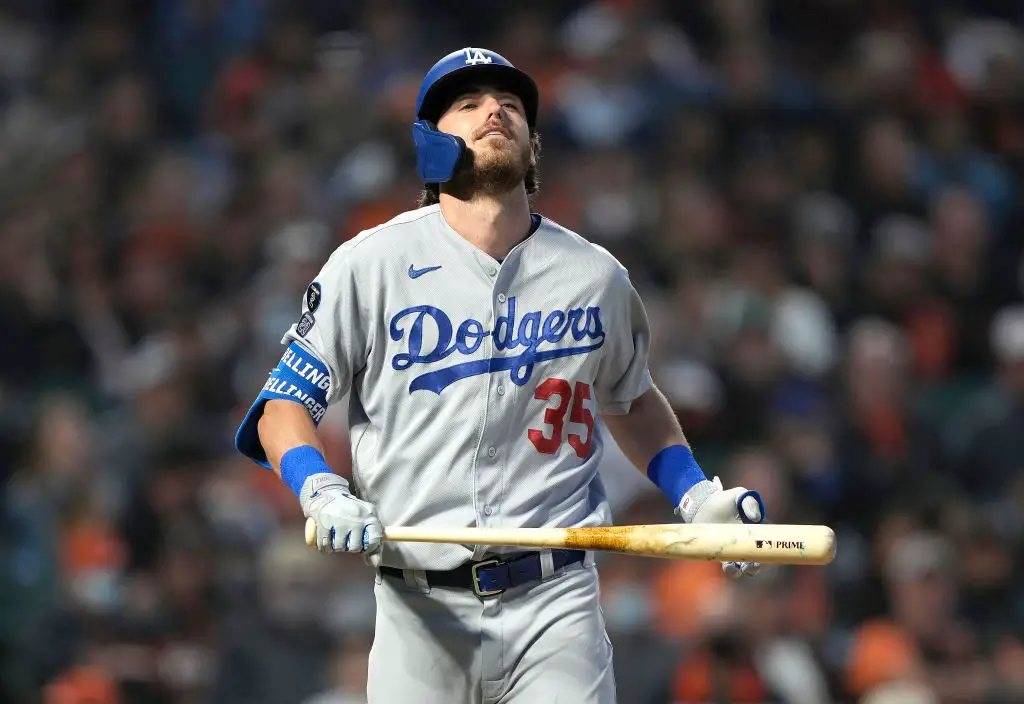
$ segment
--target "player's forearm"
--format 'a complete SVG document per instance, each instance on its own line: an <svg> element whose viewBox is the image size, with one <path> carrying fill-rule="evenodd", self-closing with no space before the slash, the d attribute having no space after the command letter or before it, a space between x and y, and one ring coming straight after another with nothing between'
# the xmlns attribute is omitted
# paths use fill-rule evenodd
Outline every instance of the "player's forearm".
<svg viewBox="0 0 1024 704"><path fill-rule="evenodd" d="M304 446L312 446L322 453L324 448L317 435L315 427L305 407L295 402L283 400L268 400L258 424L259 438L268 460L277 474L281 477L281 459L289 450Z"/></svg>
<svg viewBox="0 0 1024 704"><path fill-rule="evenodd" d="M692 515L709 495L718 489L707 479L690 449L673 410L665 397L655 386L632 403L629 414L621 416L605 416L605 422L625 456L656 485L680 511L685 520L692 520Z"/></svg>
<svg viewBox="0 0 1024 704"><path fill-rule="evenodd" d="M657 387L653 386L632 403L628 413L623 415L606 415L602 418L622 452L640 471L645 471L653 457L666 447L687 444L684 434L668 401Z"/></svg>

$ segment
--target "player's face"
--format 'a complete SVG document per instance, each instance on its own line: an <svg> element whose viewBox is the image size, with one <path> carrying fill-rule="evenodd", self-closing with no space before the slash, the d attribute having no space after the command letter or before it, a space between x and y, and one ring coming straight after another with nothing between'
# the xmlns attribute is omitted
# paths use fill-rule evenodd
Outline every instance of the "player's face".
<svg viewBox="0 0 1024 704"><path fill-rule="evenodd" d="M458 96L437 122L438 130L460 137L465 141L470 158L466 167L455 179L474 189L498 192L509 189L523 182L533 157L529 129L522 101L512 93L489 87L471 88Z"/></svg>

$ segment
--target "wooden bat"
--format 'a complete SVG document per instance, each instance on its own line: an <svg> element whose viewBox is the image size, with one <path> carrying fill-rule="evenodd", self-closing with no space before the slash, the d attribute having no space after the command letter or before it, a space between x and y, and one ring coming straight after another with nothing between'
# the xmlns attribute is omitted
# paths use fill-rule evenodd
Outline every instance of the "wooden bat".
<svg viewBox="0 0 1024 704"><path fill-rule="evenodd" d="M640 556L695 559L713 561L745 561L769 564L822 565L830 563L835 555L835 537L832 529L823 525L750 524L677 524L673 523L581 528L498 528L458 527L452 528L391 526L384 529L383 540L391 542L423 542L456 544L611 551ZM306 544L316 547L316 522L308 518L305 528Z"/></svg>

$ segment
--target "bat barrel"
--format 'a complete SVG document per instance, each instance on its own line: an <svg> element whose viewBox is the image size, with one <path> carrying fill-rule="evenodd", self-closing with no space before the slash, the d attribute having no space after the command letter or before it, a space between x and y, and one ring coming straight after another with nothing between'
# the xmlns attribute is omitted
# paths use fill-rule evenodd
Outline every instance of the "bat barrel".
<svg viewBox="0 0 1024 704"><path fill-rule="evenodd" d="M754 524L667 524L659 525L614 526L606 528L567 528L566 546L571 548L602 550L655 557L696 559L719 561L744 561L775 564L823 565L831 562L835 554L835 536L831 528L820 525Z"/></svg>

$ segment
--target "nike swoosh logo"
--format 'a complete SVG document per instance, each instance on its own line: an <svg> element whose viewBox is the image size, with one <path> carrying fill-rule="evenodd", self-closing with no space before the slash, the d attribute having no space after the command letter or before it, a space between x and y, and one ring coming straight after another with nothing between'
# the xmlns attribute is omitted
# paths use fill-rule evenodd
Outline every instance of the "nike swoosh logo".
<svg viewBox="0 0 1024 704"><path fill-rule="evenodd" d="M412 279L415 279L425 274L438 269L442 268L440 265L436 266L427 267L420 269L415 269L413 265L410 265L408 272L408 276Z"/></svg>

